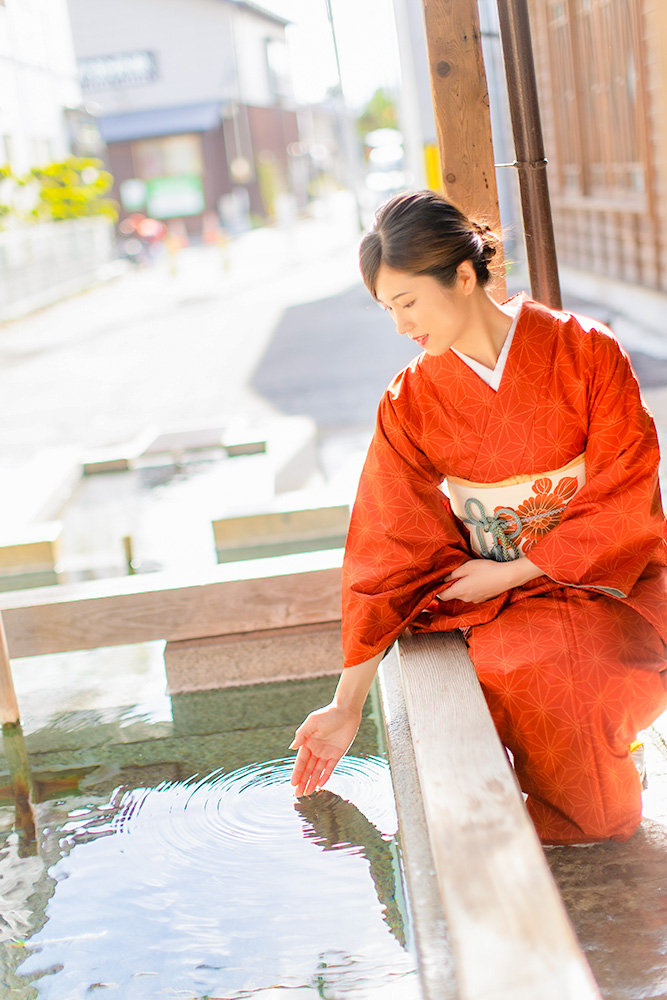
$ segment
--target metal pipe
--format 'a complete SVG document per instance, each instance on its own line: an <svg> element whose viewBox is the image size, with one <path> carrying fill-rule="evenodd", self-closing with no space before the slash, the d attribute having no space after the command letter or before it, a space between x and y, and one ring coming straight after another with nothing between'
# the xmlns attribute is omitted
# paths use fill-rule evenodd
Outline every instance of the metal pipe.
<svg viewBox="0 0 667 1000"><path fill-rule="evenodd" d="M497 0L499 19L520 188L531 292L534 298L558 310L562 305L546 168L547 164L543 141L531 38L527 0Z"/></svg>

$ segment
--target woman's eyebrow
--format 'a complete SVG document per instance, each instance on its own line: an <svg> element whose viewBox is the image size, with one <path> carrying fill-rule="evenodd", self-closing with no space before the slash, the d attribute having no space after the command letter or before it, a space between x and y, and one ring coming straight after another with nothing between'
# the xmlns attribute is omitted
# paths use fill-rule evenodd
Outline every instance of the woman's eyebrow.
<svg viewBox="0 0 667 1000"><path fill-rule="evenodd" d="M413 293L409 291L403 291L398 293L388 301L394 301L404 295ZM383 301L376 295L376 300L380 305L384 305Z"/></svg>

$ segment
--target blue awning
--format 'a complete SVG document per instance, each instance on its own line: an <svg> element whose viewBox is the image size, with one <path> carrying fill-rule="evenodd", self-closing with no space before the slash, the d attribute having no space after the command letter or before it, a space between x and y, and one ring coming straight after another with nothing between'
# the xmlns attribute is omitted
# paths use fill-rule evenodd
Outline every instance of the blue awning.
<svg viewBox="0 0 667 1000"><path fill-rule="evenodd" d="M215 101L168 108L161 108L104 116L98 119L101 135L107 143L126 141L193 132L203 132L215 129L220 123L221 102Z"/></svg>

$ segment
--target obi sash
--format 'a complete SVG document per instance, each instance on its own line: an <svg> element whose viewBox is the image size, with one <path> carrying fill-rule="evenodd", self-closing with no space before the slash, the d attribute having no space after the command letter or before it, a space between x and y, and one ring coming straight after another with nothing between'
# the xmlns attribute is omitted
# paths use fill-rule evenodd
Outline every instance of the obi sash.
<svg viewBox="0 0 667 1000"><path fill-rule="evenodd" d="M533 546L559 523L569 502L585 483L585 455L581 454L561 469L532 475L516 476L500 482L488 484L475 483L454 477L447 477L447 486L453 513L468 527L472 550L484 558L500 561L509 561L528 554Z"/></svg>

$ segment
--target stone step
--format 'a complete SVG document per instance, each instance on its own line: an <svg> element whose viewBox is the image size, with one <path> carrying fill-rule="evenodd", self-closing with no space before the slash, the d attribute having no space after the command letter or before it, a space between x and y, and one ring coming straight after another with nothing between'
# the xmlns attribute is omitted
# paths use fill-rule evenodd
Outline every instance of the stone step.
<svg viewBox="0 0 667 1000"><path fill-rule="evenodd" d="M273 512L217 519L212 522L218 563L344 547L350 514L349 505L332 506Z"/></svg>

